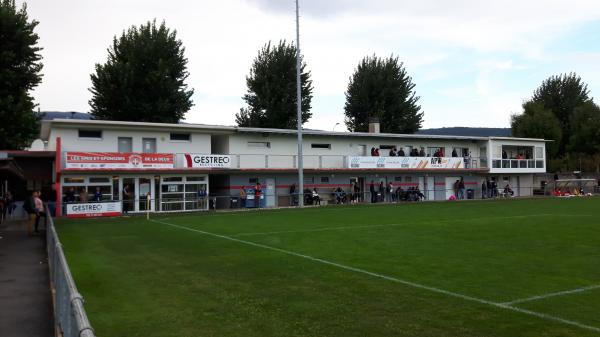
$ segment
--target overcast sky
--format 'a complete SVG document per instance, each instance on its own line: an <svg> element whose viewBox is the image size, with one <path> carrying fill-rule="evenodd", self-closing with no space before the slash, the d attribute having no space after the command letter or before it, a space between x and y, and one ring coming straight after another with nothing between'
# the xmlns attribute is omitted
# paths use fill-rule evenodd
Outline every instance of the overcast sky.
<svg viewBox="0 0 600 337"><path fill-rule="evenodd" d="M350 76L361 58L373 54L381 56L398 55L413 79L425 116L424 127L464 126L508 127L511 113L521 111L520 105L544 79L551 75L573 71L578 73L589 86L592 96L600 94L600 1L590 0L508 0L504 1L458 0L452 1L400 0L301 0L301 48L312 76L314 88L312 116L306 127L331 130L337 122L343 124L344 93ZM107 50L113 37L132 25L138 25L155 18L176 30L186 49L190 74L188 85L195 89L194 106L186 116L188 122L233 125L235 113L244 105L241 97L246 91L245 78L258 51L269 40L295 40L294 2L290 0L169 0L27 0L30 17L40 21L37 31L43 51L43 81L33 94L41 110L89 112L90 78L95 63L106 62Z"/></svg>

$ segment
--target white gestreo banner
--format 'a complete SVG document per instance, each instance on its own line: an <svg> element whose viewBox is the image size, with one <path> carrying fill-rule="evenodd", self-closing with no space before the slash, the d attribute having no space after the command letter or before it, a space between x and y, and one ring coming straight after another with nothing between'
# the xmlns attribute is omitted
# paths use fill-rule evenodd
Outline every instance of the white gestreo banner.
<svg viewBox="0 0 600 337"><path fill-rule="evenodd" d="M121 213L121 202L96 202L92 203L84 203L66 204L66 213L67 217L89 217L112 216L119 216Z"/></svg>
<svg viewBox="0 0 600 337"><path fill-rule="evenodd" d="M184 154L185 161L184 162L185 167L190 168L231 168L231 158L229 155L207 154Z"/></svg>
<svg viewBox="0 0 600 337"><path fill-rule="evenodd" d="M366 156L350 156L348 162L349 168L370 169L452 169L465 169L464 158L460 157L388 157Z"/></svg>

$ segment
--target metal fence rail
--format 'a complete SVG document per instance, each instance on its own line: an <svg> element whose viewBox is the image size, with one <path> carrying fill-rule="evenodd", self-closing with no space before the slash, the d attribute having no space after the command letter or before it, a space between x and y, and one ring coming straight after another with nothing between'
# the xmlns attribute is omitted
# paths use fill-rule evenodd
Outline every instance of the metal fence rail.
<svg viewBox="0 0 600 337"><path fill-rule="evenodd" d="M77 289L66 260L62 247L55 229L52 217L48 214L47 225L47 246L49 263L50 279L53 297L55 322L56 337L95 337L95 334L90 324L83 306L84 302L83 298Z"/></svg>

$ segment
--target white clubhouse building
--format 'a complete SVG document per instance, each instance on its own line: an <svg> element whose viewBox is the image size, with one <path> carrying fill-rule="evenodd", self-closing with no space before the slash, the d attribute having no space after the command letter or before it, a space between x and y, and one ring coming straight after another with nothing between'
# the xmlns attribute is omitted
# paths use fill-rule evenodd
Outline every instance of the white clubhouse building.
<svg viewBox="0 0 600 337"><path fill-rule="evenodd" d="M289 186L297 182L297 136L294 130L187 124L172 124L64 119L42 121L41 138L44 151L56 151L53 176L58 201L64 200L69 193L77 198L83 189L91 196L99 190L103 201L122 202L126 187L133 201L128 207L131 212L151 211L158 212L207 209L210 203L198 201L199 194L213 200L214 206L229 207L231 196L240 196L240 189L254 187L258 181L263 187L262 208L290 205ZM499 137L431 136L433 135L335 132L305 130L303 143L304 183L306 188L315 188L325 197L337 186L348 191L353 182L359 185L361 192L368 192L370 181L391 183L396 187L418 187L428 200L444 200L453 194L453 183L463 177L467 189L473 190L473 195L481 196L481 183L487 179L495 179L499 188L509 184L517 196L531 195L535 173L546 173L545 140ZM389 157L388 152L393 147L406 153L403 157ZM371 156L371 148L379 148L380 157ZM410 156L412 149L417 149L420 156Z"/></svg>

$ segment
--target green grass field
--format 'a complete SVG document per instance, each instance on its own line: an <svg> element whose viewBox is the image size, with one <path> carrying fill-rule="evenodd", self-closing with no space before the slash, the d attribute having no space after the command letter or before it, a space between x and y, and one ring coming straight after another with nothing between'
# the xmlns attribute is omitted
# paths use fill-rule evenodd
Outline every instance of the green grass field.
<svg viewBox="0 0 600 337"><path fill-rule="evenodd" d="M576 199L543 199L349 206L248 212L154 216L150 222L141 217L58 221L57 227L79 290L87 300L85 304L93 327L100 337L167 336L450 336L600 336L600 198Z"/></svg>

